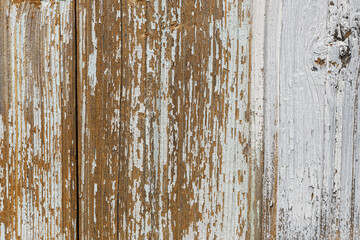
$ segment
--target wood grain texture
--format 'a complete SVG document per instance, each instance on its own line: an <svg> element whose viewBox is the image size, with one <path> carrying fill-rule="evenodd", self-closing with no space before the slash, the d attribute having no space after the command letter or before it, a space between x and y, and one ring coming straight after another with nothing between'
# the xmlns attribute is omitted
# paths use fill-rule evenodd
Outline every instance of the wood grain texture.
<svg viewBox="0 0 360 240"><path fill-rule="evenodd" d="M79 155L79 231L81 239L117 239L118 227L119 206L118 201L120 192L118 188L120 161L120 114L122 49L121 44L122 35L121 6L120 1L100 1L83 0L77 1L78 63L78 97Z"/></svg>
<svg viewBox="0 0 360 240"><path fill-rule="evenodd" d="M0 0L0 7L0 70L0 223L0 239L76 239L76 200L76 129L75 88L74 16L74 2L70 1L55 2L45 1L16 1Z"/></svg>
<svg viewBox="0 0 360 240"><path fill-rule="evenodd" d="M267 2L266 15L265 58L265 131L264 146L265 150L264 195L264 208L263 237L267 239L360 239L358 222L359 210L358 206L359 184L359 133L357 127L359 123L358 99L359 91L359 14L360 2L343 0L333 1L271 1Z"/></svg>
<svg viewBox="0 0 360 240"><path fill-rule="evenodd" d="M251 131L250 117L256 115L250 111L251 87L251 1L198 1L194 2L157 0L145 1L100 2L78 0L79 87L80 163L80 232L84 239L101 238L105 239L118 237L122 239L203 239L208 238L243 239L260 235L261 179L261 126L261 122ZM251 150L251 136L257 136L256 144L260 145L259 149Z"/></svg>
<svg viewBox="0 0 360 240"><path fill-rule="evenodd" d="M360 18L360 0L198 0L194 1L172 0L78 0L74 1L0 0L0 239L273 239L360 239L360 136L359 132Z"/></svg>

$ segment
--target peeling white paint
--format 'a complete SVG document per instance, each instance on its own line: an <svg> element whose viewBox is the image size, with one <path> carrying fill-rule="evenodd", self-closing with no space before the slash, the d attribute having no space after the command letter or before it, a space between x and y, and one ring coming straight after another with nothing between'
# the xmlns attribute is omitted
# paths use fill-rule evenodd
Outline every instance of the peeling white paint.
<svg viewBox="0 0 360 240"><path fill-rule="evenodd" d="M89 83L91 90L91 94L94 95L95 93L95 88L97 84L97 37L95 27L96 23L95 18L96 20L96 9L94 4L93 9L93 14L92 16L94 20L91 23L92 40L91 42L93 46L93 51L90 55L89 53L88 69ZM84 19L86 16L86 8L84 11Z"/></svg>

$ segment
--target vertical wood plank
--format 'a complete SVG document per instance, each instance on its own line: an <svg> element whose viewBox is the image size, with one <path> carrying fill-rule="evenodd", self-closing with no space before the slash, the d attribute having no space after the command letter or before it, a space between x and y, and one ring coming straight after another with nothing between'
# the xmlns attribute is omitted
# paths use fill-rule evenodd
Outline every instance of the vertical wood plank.
<svg viewBox="0 0 360 240"><path fill-rule="evenodd" d="M76 77L77 73L76 54L76 36L75 1L59 1L60 13L60 37L61 41L60 50L61 54L60 59L61 85L61 95L62 107L61 111L62 125L62 138L61 142L62 146L62 185L62 229L64 233L63 239L75 239L78 235L78 210L78 182L77 164L78 160L77 145L77 103L77 81Z"/></svg>
<svg viewBox="0 0 360 240"><path fill-rule="evenodd" d="M250 239L263 239L263 226L264 212L269 213L267 207L263 201L267 195L263 193L266 179L263 177L268 175L265 172L265 146L264 142L265 136L265 104L264 100L265 94L265 74L264 70L265 66L265 50L266 12L267 6L265 1L261 0L253 0L251 8L252 12L251 21L251 61L251 65L250 98L250 145L251 149L249 167L250 165L250 177L249 175L250 191L249 211L250 217L248 218L249 228L247 238Z"/></svg>
<svg viewBox="0 0 360 240"><path fill-rule="evenodd" d="M150 5L150 12L148 40L148 79L159 95L151 95L149 102L155 105L150 121L153 136L148 137L153 144L154 154L155 179L152 186L156 194L153 199L157 215L153 217L160 238L193 239L213 238L219 236L226 238L242 239L250 235L246 218L256 218L249 214L249 208L256 205L249 204L250 194L249 168L250 140L248 127L250 75L250 6L248 2L231 2L224 4L220 1L200 2L164 1L153 1Z"/></svg>
<svg viewBox="0 0 360 240"><path fill-rule="evenodd" d="M282 2L282 24L279 49L280 53L279 70L279 100L278 159L277 213L278 229L278 237L282 239L299 237L304 238L319 237L320 230L319 224L322 192L322 164L329 161L329 157L322 158L322 151L319 142L327 143L322 138L324 129L322 125L324 111L326 70L315 71L315 68L319 68L315 54L323 50L326 58L326 46L322 45L327 35L327 24L328 2L324 0L316 3L309 1L298 3Z"/></svg>
<svg viewBox="0 0 360 240"><path fill-rule="evenodd" d="M74 5L74 1L15 1L1 0L0 5L0 16L1 20L0 37L1 50L0 61L0 95L0 239L76 239L76 144L75 101Z"/></svg>
<svg viewBox="0 0 360 240"><path fill-rule="evenodd" d="M358 115L359 75L360 68L359 63L359 22L358 17L360 9L360 1L354 0L352 1L339 1L329 2L329 12L328 21L330 22L328 30L330 37L330 45L328 49L328 56L325 62L328 72L328 80L326 84L326 91L329 104L327 111L327 123L329 127L326 133L326 139L331 145L333 149L329 148L331 150L332 166L328 167L333 176L327 176L327 180L332 183L328 191L327 195L329 199L326 205L328 211L324 211L321 226L328 226L323 229L322 235L326 238L329 236L333 238L352 239L358 239L360 236L354 227L354 215L359 215L359 211L355 209L355 194L360 191L354 183L358 180L358 176L355 171L356 162L358 161L358 156L359 142L358 141L359 133L357 129L358 123Z"/></svg>
<svg viewBox="0 0 360 240"><path fill-rule="evenodd" d="M184 91L180 99L180 111L181 121L179 125L182 140L179 146L181 154L177 164L178 178L179 189L174 197L178 198L180 226L175 236L187 239L201 238L213 238L217 236L233 239L245 239L248 233L248 228L250 189L251 185L249 181L250 171L249 165L250 145L249 119L250 113L249 105L250 93L250 64L251 60L250 51L250 1L220 1L208 2L200 1L195 3L184 2L182 18L183 29L181 41L181 53L180 57L183 61L182 78L179 84Z"/></svg>
<svg viewBox="0 0 360 240"><path fill-rule="evenodd" d="M297 2L285 1L267 1L267 25L265 45L265 129L264 215L263 226L264 239L314 238L319 239L358 239L359 233L356 227L358 212L357 203L358 183L358 125L359 47L358 28L359 2L343 0L333 1L307 1Z"/></svg>
<svg viewBox="0 0 360 240"><path fill-rule="evenodd" d="M122 49L121 42L122 38L121 23L122 14L120 1L107 1L77 0L78 60L78 95L79 157L79 203L80 239L117 239L118 230L118 213L119 209L118 200L119 194L122 194L118 188L118 180L123 177L119 175L120 153L120 114Z"/></svg>
<svg viewBox="0 0 360 240"><path fill-rule="evenodd" d="M80 208L81 236L86 239L94 237L101 238L109 237L104 227L116 223L120 239L154 238L158 239L181 238L188 239L221 237L235 239L243 239L260 235L261 179L261 141L261 115L257 124L251 125L251 117L261 113L261 109L251 112L251 18L251 1L202 1L192 2L156 0L150 1L136 1L124 0L119 4L79 0L78 22L80 115ZM116 210L102 209L111 203L104 200L112 178L117 187L109 197L115 196L118 205ZM113 11L108 13L114 20L104 21L106 7ZM107 85L115 86L117 95L110 93ZM117 58L121 56L121 65L111 65ZM117 149L110 161L108 155L111 149ZM120 113L112 118L108 116L112 111ZM105 79L110 69L115 72ZM114 39L120 41L113 45L109 44ZM119 27L106 31L114 24ZM107 133L112 133L111 138L105 137ZM113 118L116 125L109 124Z"/></svg>
<svg viewBox="0 0 360 240"><path fill-rule="evenodd" d="M262 237L265 239L276 239L277 235L277 193L278 171L278 133L279 111L279 93L280 57L280 45L282 17L282 1L274 0L268 0L263 2L266 6L265 13L264 42L264 101L263 105L264 109L264 144L264 159L263 186L262 191L263 195L262 204L263 208L262 213Z"/></svg>
<svg viewBox="0 0 360 240"><path fill-rule="evenodd" d="M120 130L121 134L120 159L120 170L119 174L120 178L119 187L120 194L119 199L119 235L121 239L132 239L145 238L149 223L149 218L146 222L146 210L149 203L145 196L149 188L148 173L145 162L145 154L146 128L145 128L147 84L146 77L146 45L147 33L146 26L147 18L146 9L147 1L142 1L122 0L122 30L123 42L122 60L123 58L122 71L121 106Z"/></svg>

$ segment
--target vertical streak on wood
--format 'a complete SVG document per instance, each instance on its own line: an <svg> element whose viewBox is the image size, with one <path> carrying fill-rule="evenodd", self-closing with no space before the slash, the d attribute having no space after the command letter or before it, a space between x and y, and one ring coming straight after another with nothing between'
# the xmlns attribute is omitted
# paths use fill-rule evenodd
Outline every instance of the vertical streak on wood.
<svg viewBox="0 0 360 240"><path fill-rule="evenodd" d="M181 216L181 211L188 211L189 215L193 215L190 209L181 209L182 206L188 206L186 201L181 202L183 197L182 192L181 185L184 181L184 169L181 169L183 165L182 147L181 146L184 140L182 129L184 112L181 110L184 104L185 83L183 70L184 66L181 58L181 54L183 50L182 41L183 31L183 10L187 7L183 6L183 1L167 1L161 0L161 9L162 13L160 61L160 92L161 96L160 105L160 141L159 184L159 192L164 196L160 199L161 209L161 214L160 219L165 219L164 223L160 222L162 238L179 238L182 233L183 228ZM190 197L192 192L188 192Z"/></svg>
<svg viewBox="0 0 360 240"><path fill-rule="evenodd" d="M76 170L77 158L77 154L76 137L77 139L76 118L76 83L76 56L75 21L75 1L59 1L60 13L60 38L61 42L60 49L61 54L60 59L61 85L62 91L61 95L62 107L61 111L62 125L62 182L62 228L64 232L65 239L75 239L77 236L77 213L78 209L77 202L77 174Z"/></svg>
<svg viewBox="0 0 360 240"><path fill-rule="evenodd" d="M152 204L155 210L152 218L154 226L153 237L162 239L175 238L177 233L176 229L180 229L178 214L179 208L179 185L175 185L178 179L178 170L179 159L181 156L180 146L181 138L180 129L181 113L179 109L181 105L181 96L183 95L182 84L178 82L182 77L182 62L180 58L181 46L181 5L182 1L171 1L157 0L148 3L148 14L147 65L146 69L148 80L147 90L152 92L149 95L149 113L151 113L151 118L149 118L153 131L149 132L149 137L152 143L153 155L149 156L152 169L152 190L154 193L152 200Z"/></svg>
<svg viewBox="0 0 360 240"><path fill-rule="evenodd" d="M280 58L280 47L282 4L282 0L267 0L266 3L265 31L264 50L264 162L263 185L263 210L262 237L265 239L276 239L277 225L277 200L278 170L278 132L279 110L279 92Z"/></svg>
<svg viewBox="0 0 360 240"><path fill-rule="evenodd" d="M220 74L216 77L217 81L214 90L214 95L217 94L221 95L220 108L215 119L218 120L219 128L220 168L219 191L222 192L223 198L221 204L224 228L222 234L226 239L245 239L248 229L247 218L251 223L253 216L248 215L251 210L251 204L249 200L251 197L249 186L251 186L250 179L250 153L250 119L251 55L251 40L250 26L251 16L250 1L227 1L222 4L223 17L220 24L220 50ZM231 213L238 213L235 215Z"/></svg>
<svg viewBox="0 0 360 240"><path fill-rule="evenodd" d="M325 84L326 105L325 106L325 136L324 140L325 148L325 159L329 159L328 164L325 165L326 169L324 172L324 181L328 184L322 187L324 193L323 198L325 201L324 207L327 207L322 212L325 216L322 215L322 220L321 224L322 228L321 236L325 239L327 238L338 239L340 238L339 223L340 225L340 196L341 192L340 185L340 179L342 174L341 163L343 146L342 145L343 104L344 96L344 82L341 78L342 73L341 68L336 68L330 63L341 64L337 60L340 48L337 44L333 47L327 47L327 54L325 62L327 70L327 80ZM329 43L332 43L336 39L332 39L333 35L337 38L338 25L341 18L341 14L342 10L339 8L341 4L342 0L333 1L332 5L329 4L328 26ZM340 39L342 36L342 32L339 33Z"/></svg>
<svg viewBox="0 0 360 240"><path fill-rule="evenodd" d="M6 184L9 180L6 176L6 168L7 155L8 143L4 140L8 137L6 133L6 127L7 111L4 109L7 105L7 80L6 82L7 74L7 64L6 64L8 52L5 51L6 47L6 40L7 36L6 31L2 30L6 28L6 15L7 1L0 1L0 65L0 69L2 69L0 75L0 83L2 87L0 89L0 239L5 240L6 235L6 228L11 228L8 223L9 215L9 210L5 212L5 206L7 203L6 198L8 198L10 194L6 194Z"/></svg>
<svg viewBox="0 0 360 240"><path fill-rule="evenodd" d="M73 239L77 233L73 227L76 215L75 164L75 124L75 116L71 114L74 110L74 61L72 24L73 20L73 1L59 2L12 1L2 0L1 5L1 47L2 53L0 57L1 78L0 119L0 233L2 239Z"/></svg>
<svg viewBox="0 0 360 240"><path fill-rule="evenodd" d="M160 105L162 100L160 97L160 73L161 43L162 17L161 0L147 1L146 12L147 19L146 28L147 35L146 48L146 103L145 130L146 134L145 139L145 154L147 173L150 181L147 189L145 189L145 198L148 203L145 208L146 215L145 220L149 229L146 229L146 239L163 239L165 230L162 227L165 221L162 210L163 204L163 199L167 196L162 194L160 188L161 184L159 175L163 168L160 164L160 112Z"/></svg>
<svg viewBox="0 0 360 240"><path fill-rule="evenodd" d="M142 1L122 0L122 18L123 52L121 102L121 117L120 129L121 133L120 160L120 170L121 180L119 189L120 193L119 204L119 233L121 239L134 239L143 238L148 230L149 222L145 220L146 213L145 211L147 203L145 198L146 192L149 188L148 171L146 167L146 155L145 151L146 131L146 113L145 109L146 105L145 99L147 94L146 67L146 41L147 37L146 26L146 1Z"/></svg>
<svg viewBox="0 0 360 240"><path fill-rule="evenodd" d="M262 210L263 204L263 190L264 158L264 97L265 91L264 70L265 64L264 60L265 48L265 37L266 25L265 21L266 7L266 0L254 0L252 3L251 30L251 35L252 39L251 46L251 81L250 102L251 115L250 122L251 126L250 135L251 142L250 173L250 192L249 213L251 217L248 218L249 228L247 239L262 239L262 232L263 214Z"/></svg>
<svg viewBox="0 0 360 240"><path fill-rule="evenodd" d="M78 69L79 129L79 161L80 190L79 194L80 210L80 239L117 239L118 230L117 226L118 216L118 188L120 156L120 127L121 61L121 0L113 1L77 0L78 20Z"/></svg>

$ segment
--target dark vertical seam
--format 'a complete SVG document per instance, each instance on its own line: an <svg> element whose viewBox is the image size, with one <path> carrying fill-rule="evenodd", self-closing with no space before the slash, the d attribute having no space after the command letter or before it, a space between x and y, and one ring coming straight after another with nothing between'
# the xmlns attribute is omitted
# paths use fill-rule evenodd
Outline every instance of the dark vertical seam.
<svg viewBox="0 0 360 240"><path fill-rule="evenodd" d="M119 228L120 220L119 208L120 202L120 182L121 162L121 136L122 130L121 132L122 127L121 123L122 113L122 99L123 79L123 60L124 62L123 53L123 42L124 44L123 37L123 2L124 1L120 0L120 25L120 33L121 37L120 44L120 56L121 60L120 75L120 94L119 115L119 152L118 173L118 185L116 202L117 208L116 206L117 234L117 238L120 239L120 232Z"/></svg>
<svg viewBox="0 0 360 240"><path fill-rule="evenodd" d="M74 35L75 41L72 41L76 44L74 44L75 62L75 96L75 129L76 147L75 151L76 157L76 162L75 167L76 165L76 174L75 172L76 177L75 182L76 180L76 240L80 240L80 193L79 189L80 185L79 180L79 167L80 163L79 158L79 123L78 125L79 119L79 107L78 100L79 98L78 89L80 82L78 79L78 70L79 72L78 65L78 27L77 20L78 22L77 6L78 0L74 1L74 19L75 17L74 26Z"/></svg>

